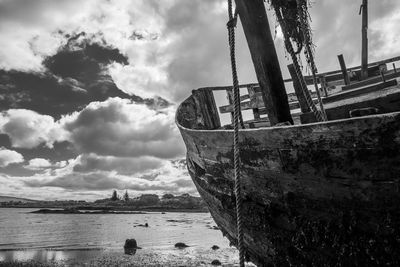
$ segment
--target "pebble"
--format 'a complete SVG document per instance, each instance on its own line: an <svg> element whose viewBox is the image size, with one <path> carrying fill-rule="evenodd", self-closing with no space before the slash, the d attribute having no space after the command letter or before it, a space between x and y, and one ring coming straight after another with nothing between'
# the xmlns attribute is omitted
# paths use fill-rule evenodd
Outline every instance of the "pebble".
<svg viewBox="0 0 400 267"><path fill-rule="evenodd" d="M180 249L184 248L189 247L189 246L182 242L179 242L175 244L175 248L179 248Z"/></svg>
<svg viewBox="0 0 400 267"><path fill-rule="evenodd" d="M213 260L211 263L211 265L222 265L220 261L218 260Z"/></svg>

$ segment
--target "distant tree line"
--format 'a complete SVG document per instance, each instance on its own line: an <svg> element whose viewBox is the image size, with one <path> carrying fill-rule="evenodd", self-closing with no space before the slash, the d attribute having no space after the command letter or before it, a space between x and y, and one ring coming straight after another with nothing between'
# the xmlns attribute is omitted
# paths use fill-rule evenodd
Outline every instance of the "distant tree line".
<svg viewBox="0 0 400 267"><path fill-rule="evenodd" d="M97 200L94 202L88 202L81 200L66 200L44 201L36 201L31 203L18 201L0 202L0 207L20 207L43 208L75 208L88 209L92 208L97 209L106 209L111 208L132 210L144 208L161 209L159 210L168 209L197 209L206 211L207 208L203 200L199 197L192 196L188 194L175 195L171 194L163 194L161 197L155 194L145 194L135 197L131 197L127 191L120 197L117 191L113 189L111 197Z"/></svg>
<svg viewBox="0 0 400 267"><path fill-rule="evenodd" d="M205 208L205 204L203 200L199 197L192 196L188 194L184 194L176 196L172 194L165 194L160 197L156 194L143 194L140 196L132 198L129 195L128 191L126 190L122 197L119 196L117 190L112 191L111 198L107 199L103 199L95 201L95 203L102 203L107 205L118 206L129 206L141 208L146 207L157 207L170 208L193 209L198 209Z"/></svg>

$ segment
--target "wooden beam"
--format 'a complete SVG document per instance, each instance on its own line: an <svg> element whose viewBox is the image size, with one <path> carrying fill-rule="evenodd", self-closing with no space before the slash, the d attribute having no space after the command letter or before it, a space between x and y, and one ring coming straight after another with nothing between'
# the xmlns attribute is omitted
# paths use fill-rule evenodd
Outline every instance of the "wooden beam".
<svg viewBox="0 0 400 267"><path fill-rule="evenodd" d="M381 90L385 88L393 86L398 85L397 81L395 80L389 80L391 81L382 82L375 84L369 85L365 87L355 89L351 90L341 91L343 92L330 96L329 96L323 99L323 104L328 103L346 99L348 98L357 96L368 93Z"/></svg>
<svg viewBox="0 0 400 267"><path fill-rule="evenodd" d="M346 66L343 55L341 54L337 56L339 57L338 58L340 65L343 77L345 85L349 85L350 84L350 80L348 75Z"/></svg>
<svg viewBox="0 0 400 267"><path fill-rule="evenodd" d="M307 103L299 81L293 64L291 64L287 66L290 74L292 78L293 82L293 86L298 100L300 105L301 112L306 113L311 111L311 110Z"/></svg>
<svg viewBox="0 0 400 267"><path fill-rule="evenodd" d="M328 97L327 87L328 87L326 80L326 77L327 76L323 75L319 77L321 87L324 93L325 97Z"/></svg>
<svg viewBox="0 0 400 267"><path fill-rule="evenodd" d="M232 90L227 89L226 92L226 96L229 103L229 105L233 105L233 97ZM232 126L234 123L234 112L232 111L230 115ZM232 88L233 87L229 88L232 89Z"/></svg>
<svg viewBox="0 0 400 267"><path fill-rule="evenodd" d="M257 93L256 95L255 88L253 86L249 86L251 87L248 87L248 91L250 100L250 102L255 102L257 98ZM257 107L258 108L253 108L253 111L254 119L260 119L260 117L259 108Z"/></svg>
<svg viewBox="0 0 400 267"><path fill-rule="evenodd" d="M334 106L326 109L327 116L329 120L335 120L349 118L350 116L350 111L355 109L372 108L377 108L380 113L388 113L395 112L400 110L400 92L396 92L391 94L385 95L365 101L353 102L347 104ZM312 112L308 112L310 113L301 114L301 123L304 124L316 122Z"/></svg>
<svg viewBox="0 0 400 267"><path fill-rule="evenodd" d="M241 102L241 110L244 111L244 110L257 109L259 115L266 114L268 114L265 112L263 113L260 111L266 109L261 95L262 94L256 93L254 97L249 101ZM225 105L220 107L219 108L219 112L223 114L233 112L234 108L234 105ZM292 101L294 102L289 102L289 106L291 110L300 108L300 105L298 101ZM314 104L315 104L319 103L317 99L313 99ZM257 115L255 115L255 119L257 119Z"/></svg>
<svg viewBox="0 0 400 267"><path fill-rule="evenodd" d="M364 80L359 82L351 83L350 85L344 86L342 87L342 91L345 91L363 87L370 85L372 85L378 83L382 81L382 78L379 76L375 77L372 77L366 80ZM390 74L385 74L386 79L389 80L394 79L400 77L400 73L388 73Z"/></svg>
<svg viewBox="0 0 400 267"><path fill-rule="evenodd" d="M364 79L368 78L368 39L367 35L368 25L368 0L363 0L360 10L360 13L362 13L362 53L361 58L362 56L361 71L361 78Z"/></svg>
<svg viewBox="0 0 400 267"><path fill-rule="evenodd" d="M206 129L216 129L221 127L218 111L215 100L213 94L212 90L193 90L192 95L200 115L198 119L199 123Z"/></svg>
<svg viewBox="0 0 400 267"><path fill-rule="evenodd" d="M280 67L273 40L263 0L235 0L237 9L243 28L247 41L259 84L260 84L262 94L267 110L269 119L272 125L282 122L288 122L293 123Z"/></svg>

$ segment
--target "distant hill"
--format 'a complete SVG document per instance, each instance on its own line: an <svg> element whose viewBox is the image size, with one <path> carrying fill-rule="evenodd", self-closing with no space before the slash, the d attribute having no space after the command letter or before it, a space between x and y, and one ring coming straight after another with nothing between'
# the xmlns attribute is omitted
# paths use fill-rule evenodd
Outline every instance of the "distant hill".
<svg viewBox="0 0 400 267"><path fill-rule="evenodd" d="M0 202L8 202L13 201L17 202L15 201L28 202L38 202L38 200L27 199L25 198L21 198L6 196L0 196Z"/></svg>

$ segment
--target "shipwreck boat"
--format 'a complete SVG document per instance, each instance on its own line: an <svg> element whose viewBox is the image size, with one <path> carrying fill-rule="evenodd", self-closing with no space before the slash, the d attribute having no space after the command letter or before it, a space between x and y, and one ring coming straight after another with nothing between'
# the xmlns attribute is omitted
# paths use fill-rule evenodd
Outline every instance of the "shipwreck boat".
<svg viewBox="0 0 400 267"><path fill-rule="evenodd" d="M367 64L364 59L360 67L346 69L342 63L342 70L318 74L321 99L327 119L319 122L301 90L301 82L312 84L316 77L299 77L290 65L292 77L284 82L294 84L295 94L286 94L285 90L276 92L283 82L275 53L262 0L236 0L237 8L249 44L259 83L239 86L247 89L249 93L240 97L240 109L253 111L254 119L244 122L245 128L239 130L240 168L244 248L247 259L261 266L400 266L400 87L396 78L400 76L394 64L400 57ZM178 107L176 121L187 149L187 164L190 175L200 194L208 206L211 214L223 233L234 245L238 245L234 165L234 131L231 125L221 125L220 114L233 112L233 103L218 108L212 92L227 91L228 99L232 99L232 86L201 88L196 90ZM314 103L319 103L316 95L310 94ZM389 64L393 64L393 69L387 70ZM356 75L348 77L350 70ZM291 120L295 123L282 123Z"/></svg>

